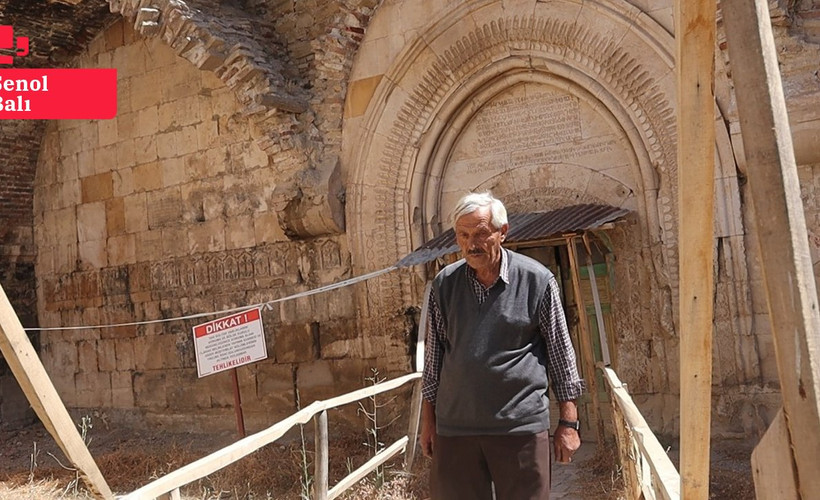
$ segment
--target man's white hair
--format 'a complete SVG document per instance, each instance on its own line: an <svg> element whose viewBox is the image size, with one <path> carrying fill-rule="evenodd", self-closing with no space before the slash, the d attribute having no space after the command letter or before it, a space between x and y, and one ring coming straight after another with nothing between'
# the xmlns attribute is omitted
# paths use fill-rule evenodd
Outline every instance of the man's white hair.
<svg viewBox="0 0 820 500"><path fill-rule="evenodd" d="M458 202L453 212L453 223L454 229L456 221L462 216L466 215L484 207L490 207L492 217L491 222L495 229L500 229L503 225L508 224L508 220L506 208L500 200L492 196L491 192L484 192L482 193L470 193L462 197Z"/></svg>

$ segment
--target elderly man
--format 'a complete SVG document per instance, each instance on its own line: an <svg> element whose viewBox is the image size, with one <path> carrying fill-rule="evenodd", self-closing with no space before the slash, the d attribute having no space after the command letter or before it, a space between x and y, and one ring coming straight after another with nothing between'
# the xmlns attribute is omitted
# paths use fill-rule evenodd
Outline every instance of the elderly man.
<svg viewBox="0 0 820 500"><path fill-rule="evenodd" d="M463 259L444 268L435 278L430 297L424 375L421 444L424 454L433 458L430 476L432 500L490 500L494 491L498 500L544 499L549 498L550 472L548 383L559 401L560 419L554 434L554 451L557 462L568 462L580 445L579 426L575 401L585 388L579 377L556 282L551 272L535 260L502 248L508 229L507 213L502 202L488 193L473 193L461 198L454 211L454 229Z"/></svg>

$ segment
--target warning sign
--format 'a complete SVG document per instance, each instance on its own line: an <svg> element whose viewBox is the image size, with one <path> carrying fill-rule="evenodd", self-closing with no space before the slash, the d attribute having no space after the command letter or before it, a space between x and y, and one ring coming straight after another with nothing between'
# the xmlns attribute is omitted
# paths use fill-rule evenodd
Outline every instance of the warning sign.
<svg viewBox="0 0 820 500"><path fill-rule="evenodd" d="M202 377L261 360L267 358L267 353L260 309L254 309L195 326L193 330L198 376Z"/></svg>

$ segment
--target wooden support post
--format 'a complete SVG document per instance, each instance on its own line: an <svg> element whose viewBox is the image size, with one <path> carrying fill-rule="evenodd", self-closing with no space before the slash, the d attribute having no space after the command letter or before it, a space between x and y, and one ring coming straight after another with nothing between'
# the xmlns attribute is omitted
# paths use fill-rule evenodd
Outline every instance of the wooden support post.
<svg viewBox="0 0 820 500"><path fill-rule="evenodd" d="M752 454L752 469L756 493L756 497L761 499L798 500L797 491L795 463L790 449L788 428L783 413L781 409L755 449Z"/></svg>
<svg viewBox="0 0 820 500"><path fill-rule="evenodd" d="M712 366L714 220L715 102L713 93L716 19L716 0L676 0L676 7L677 74L679 227L680 395L680 469L682 498L695 500L709 498L710 438Z"/></svg>
<svg viewBox="0 0 820 500"><path fill-rule="evenodd" d="M579 318L579 341L582 352L582 366L584 375L587 380L587 389L591 396L593 414L592 418L595 422L598 445L602 446L605 441L604 424L600 408L597 379L595 364L595 359L588 328L588 319L583 297L581 292L579 263L575 241L575 237L568 237L567 241L570 264L570 271Z"/></svg>
<svg viewBox="0 0 820 500"><path fill-rule="evenodd" d="M808 241L799 182L767 0L722 0L721 4L737 101L750 190L776 356L786 422L789 428L791 451L796 467L799 498L815 498L820 490L820 400L820 312ZM791 469L784 464L781 473L788 473Z"/></svg>
<svg viewBox="0 0 820 500"><path fill-rule="evenodd" d="M0 350L31 405L41 421L65 455L79 471L81 477L92 494L98 498L111 499L113 495L84 442L28 338L1 285L0 287Z"/></svg>
<svg viewBox="0 0 820 500"><path fill-rule="evenodd" d="M328 496L329 468L329 452L328 435L327 414L327 410L323 410L314 417L315 431L315 445L314 496L315 500L327 500Z"/></svg>
<svg viewBox="0 0 820 500"><path fill-rule="evenodd" d="M406 453L405 470L409 473L412 469L416 451L420 420L421 416L422 398L422 379L418 379L414 384L413 388L410 412L410 419L408 433L408 449Z"/></svg>

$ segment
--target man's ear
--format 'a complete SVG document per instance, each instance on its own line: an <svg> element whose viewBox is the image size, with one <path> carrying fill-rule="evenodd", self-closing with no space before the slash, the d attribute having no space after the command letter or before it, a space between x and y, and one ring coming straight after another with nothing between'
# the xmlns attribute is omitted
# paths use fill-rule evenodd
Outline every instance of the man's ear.
<svg viewBox="0 0 820 500"><path fill-rule="evenodd" d="M506 235L508 231L509 227L509 225L507 224L503 224L500 230L501 232L501 240L503 243L506 239Z"/></svg>

